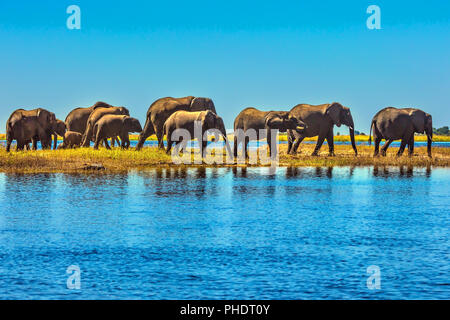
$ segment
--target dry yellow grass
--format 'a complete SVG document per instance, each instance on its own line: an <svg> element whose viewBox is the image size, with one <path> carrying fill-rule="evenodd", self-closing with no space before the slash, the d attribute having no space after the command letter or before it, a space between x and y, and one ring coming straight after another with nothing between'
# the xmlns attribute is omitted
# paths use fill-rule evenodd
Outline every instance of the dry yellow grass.
<svg viewBox="0 0 450 320"><path fill-rule="evenodd" d="M83 148L68 150L49 150L27 151L6 153L4 147L0 147L0 172L20 172L24 173L55 172L65 172L84 171L87 167L98 164L106 168L110 172L125 172L131 169L142 169L158 167L179 166L187 166L174 164L171 158L163 151L155 147L148 147L138 152L132 149L123 151L119 148L94 150L90 148ZM433 159L428 158L426 154L426 147L415 148L415 154L412 158L407 156L407 150L401 158L395 156L398 148L390 148L386 157L372 158L373 146L358 146L359 156L355 158L351 146L343 145L335 146L336 157L328 157L328 147L324 145L319 156L315 157L310 156L314 148L313 144L302 144L299 149L300 153L294 156L286 154L287 145L280 145L279 166L296 166L300 167L311 166L370 166L374 165L387 166L435 166L446 167L450 166L450 148L433 148ZM222 166L241 166L244 164L224 164ZM200 165L187 165L191 167ZM205 164L199 166L211 166Z"/></svg>

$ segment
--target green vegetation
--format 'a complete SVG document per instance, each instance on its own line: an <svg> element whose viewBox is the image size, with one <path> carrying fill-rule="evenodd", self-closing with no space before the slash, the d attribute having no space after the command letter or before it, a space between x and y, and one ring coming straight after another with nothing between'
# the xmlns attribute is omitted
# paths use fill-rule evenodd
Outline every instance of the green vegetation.
<svg viewBox="0 0 450 320"><path fill-rule="evenodd" d="M450 136L450 131L448 126L445 126L438 129L434 128L433 129L433 133L437 135Z"/></svg>

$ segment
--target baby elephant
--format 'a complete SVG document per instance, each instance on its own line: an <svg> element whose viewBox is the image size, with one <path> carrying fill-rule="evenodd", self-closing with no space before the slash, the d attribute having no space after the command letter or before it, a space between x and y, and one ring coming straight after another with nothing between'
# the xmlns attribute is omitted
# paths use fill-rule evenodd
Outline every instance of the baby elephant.
<svg viewBox="0 0 450 320"><path fill-rule="evenodd" d="M93 131L95 139L94 149L98 150L99 144L103 141L107 149L111 149L108 143L107 139L110 138L120 137L122 149L128 149L130 143L128 134L131 132L135 132L139 133L142 132L142 128L138 119L130 117L126 115L105 115L97 121L94 127Z"/></svg>
<svg viewBox="0 0 450 320"><path fill-rule="evenodd" d="M69 148L80 147L82 139L82 134L74 131L68 131L64 134L64 138L63 143L58 146L58 149L64 149Z"/></svg>

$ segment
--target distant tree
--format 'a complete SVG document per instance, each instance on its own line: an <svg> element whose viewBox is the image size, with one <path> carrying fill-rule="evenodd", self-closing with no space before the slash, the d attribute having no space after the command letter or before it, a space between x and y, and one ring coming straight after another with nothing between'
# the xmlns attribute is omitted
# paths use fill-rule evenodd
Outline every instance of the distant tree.
<svg viewBox="0 0 450 320"><path fill-rule="evenodd" d="M434 128L433 129L433 133L439 135L450 135L450 131L448 126L445 126L438 129Z"/></svg>

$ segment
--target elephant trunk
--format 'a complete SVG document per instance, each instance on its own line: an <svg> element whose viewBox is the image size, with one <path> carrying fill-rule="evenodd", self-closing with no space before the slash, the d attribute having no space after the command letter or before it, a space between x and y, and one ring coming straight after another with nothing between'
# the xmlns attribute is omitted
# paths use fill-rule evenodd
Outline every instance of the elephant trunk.
<svg viewBox="0 0 450 320"><path fill-rule="evenodd" d="M233 152L231 149L226 132L225 127L221 125L220 124L220 129L219 129L224 139L225 145L227 152L228 157L231 158L232 158Z"/></svg>
<svg viewBox="0 0 450 320"><path fill-rule="evenodd" d="M432 132L427 132L427 151L428 155L431 159L432 156L431 149L432 144L433 132L431 131Z"/></svg>
<svg viewBox="0 0 450 320"><path fill-rule="evenodd" d="M355 157L356 156L358 155L357 147L356 149L355 136L353 120L351 124L349 127L349 132L351 140L352 147L355 153Z"/></svg>
<svg viewBox="0 0 450 320"><path fill-rule="evenodd" d="M155 133L154 127L152 122L150 119L150 117L148 117L145 124L144 128L141 131L139 135L139 138L138 143L136 147L136 151L137 151L141 150L144 144L146 139L150 136Z"/></svg>
<svg viewBox="0 0 450 320"><path fill-rule="evenodd" d="M229 141L226 134L227 133L223 134L223 136L224 138L227 151L228 156L231 160L233 157L233 152L230 146Z"/></svg>

